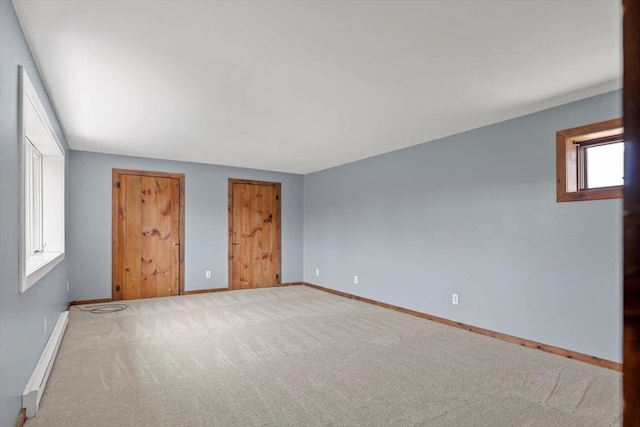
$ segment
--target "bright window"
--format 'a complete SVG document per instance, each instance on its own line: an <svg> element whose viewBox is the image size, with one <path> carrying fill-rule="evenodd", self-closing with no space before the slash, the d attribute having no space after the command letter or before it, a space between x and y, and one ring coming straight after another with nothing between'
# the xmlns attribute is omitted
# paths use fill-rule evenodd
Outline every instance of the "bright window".
<svg viewBox="0 0 640 427"><path fill-rule="evenodd" d="M557 183L557 202L621 198L623 193L624 151L622 119L615 119L556 132L556 139L557 161L556 165Z"/></svg>
<svg viewBox="0 0 640 427"><path fill-rule="evenodd" d="M583 148L583 156L585 180L585 188L589 189L619 186L623 185L624 165L624 143L620 141L597 145L587 146Z"/></svg>
<svg viewBox="0 0 640 427"><path fill-rule="evenodd" d="M19 291L24 292L57 265L64 257L64 150L57 137L41 103L25 71L21 67L20 118L20 168L21 174L20 235L19 263L20 273Z"/></svg>

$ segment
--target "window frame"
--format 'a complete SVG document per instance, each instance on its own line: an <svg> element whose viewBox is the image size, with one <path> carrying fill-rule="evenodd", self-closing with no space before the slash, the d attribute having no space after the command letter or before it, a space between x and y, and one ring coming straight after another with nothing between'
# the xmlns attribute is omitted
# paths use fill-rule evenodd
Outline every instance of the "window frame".
<svg viewBox="0 0 640 427"><path fill-rule="evenodd" d="M564 202L594 200L614 199L623 197L623 186L618 186L587 189L582 189L583 172L579 154L580 148L577 143L623 135L623 120L619 118L559 131L556 134L556 170L557 180L556 184L557 202Z"/></svg>
<svg viewBox="0 0 640 427"><path fill-rule="evenodd" d="M25 145L25 217L25 249L27 258L43 251L44 247L43 238L43 210L42 155L31 141L26 136Z"/></svg>
<svg viewBox="0 0 640 427"><path fill-rule="evenodd" d="M35 89L24 68L19 66L19 95L19 220L18 267L19 276L18 291L22 294L48 273L65 258L65 150ZM34 112L49 139L32 141L27 135L29 110ZM36 178L40 185L35 189L37 194L33 194L32 175L27 179L27 173L32 170L33 160L31 155L33 151L28 149L29 144L40 155L40 169ZM28 241L27 230L29 226L40 237ZM35 215L28 212L36 204L39 212ZM29 104L33 106L32 111Z"/></svg>

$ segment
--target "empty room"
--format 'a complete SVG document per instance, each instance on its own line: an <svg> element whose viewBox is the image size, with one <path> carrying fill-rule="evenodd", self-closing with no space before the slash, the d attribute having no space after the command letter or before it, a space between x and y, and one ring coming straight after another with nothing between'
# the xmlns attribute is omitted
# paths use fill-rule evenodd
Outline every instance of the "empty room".
<svg viewBox="0 0 640 427"><path fill-rule="evenodd" d="M640 76L640 1L361 0L259 1L170 0L0 0L0 427L215 426L640 426L640 161Z"/></svg>

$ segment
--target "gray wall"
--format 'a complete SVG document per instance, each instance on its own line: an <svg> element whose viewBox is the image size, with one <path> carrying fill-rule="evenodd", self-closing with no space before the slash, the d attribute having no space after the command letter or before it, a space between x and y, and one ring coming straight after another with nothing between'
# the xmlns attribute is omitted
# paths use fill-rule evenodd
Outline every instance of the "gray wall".
<svg viewBox="0 0 640 427"><path fill-rule="evenodd" d="M14 426L21 407L21 395L42 351L54 324L68 302L66 289L68 257L47 275L22 294L18 294L18 207L19 203L18 146L18 120L19 64L24 66L49 116L62 143L67 147L65 139L61 131L18 21L11 2L2 0L0 4L0 379L0 426ZM46 316L48 323L47 336L43 332L43 320ZM66 155L67 171L72 159L68 150Z"/></svg>
<svg viewBox="0 0 640 427"><path fill-rule="evenodd" d="M227 287L228 280L228 178L252 179L282 183L282 282L298 282L302 280L302 175L297 175L211 165L74 151L74 160L71 170L71 206L70 217L72 225L69 243L71 254L70 274L71 298L81 300L111 297L111 234L112 168L184 173L186 182L185 201L185 290L192 290ZM210 279L205 278L205 270L213 271Z"/></svg>
<svg viewBox="0 0 640 427"><path fill-rule="evenodd" d="M555 131L621 116L621 92L613 92L486 127L305 176L304 181L304 281L309 282L504 333L621 362L622 324L622 249L621 200L555 203ZM461 304L453 307L450 294L458 292ZM353 285L353 275L359 275L359 285ZM315 277L315 268L320 268L320 277Z"/></svg>
<svg viewBox="0 0 640 427"><path fill-rule="evenodd" d="M304 280L310 282L455 320L621 362L621 270L621 200L568 203L555 203L555 131L620 116L621 93L615 92L362 161L305 176L187 163L67 151L67 258L24 294L18 294L18 64L24 65L53 122L60 140L67 146L10 1L1 0L0 9L0 427L13 425L21 407L21 394L48 338L43 332L43 317L48 317L49 330L70 299L106 298L111 296L111 168L124 168L186 173L186 290L223 287L227 284L227 181L229 177L282 182L282 281L301 281L304 255ZM452 291L460 294L460 306L450 304ZM204 279L204 270L213 270L212 279ZM64 290L68 279L71 283L71 296ZM359 275L360 284L353 285L353 275ZM321 276L315 277L315 268L321 268Z"/></svg>

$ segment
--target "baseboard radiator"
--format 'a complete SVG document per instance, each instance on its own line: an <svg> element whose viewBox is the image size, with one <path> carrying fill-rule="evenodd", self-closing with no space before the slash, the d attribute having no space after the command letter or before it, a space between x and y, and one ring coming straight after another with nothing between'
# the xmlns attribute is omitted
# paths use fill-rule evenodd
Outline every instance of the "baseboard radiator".
<svg viewBox="0 0 640 427"><path fill-rule="evenodd" d="M59 317L48 341L31 377L28 382L23 393L22 400L22 405L26 410L26 416L29 418L35 416L51 370L68 323L68 316L69 312L65 311Z"/></svg>

